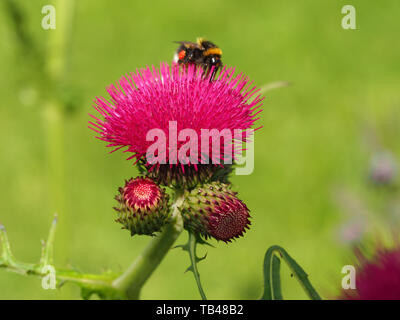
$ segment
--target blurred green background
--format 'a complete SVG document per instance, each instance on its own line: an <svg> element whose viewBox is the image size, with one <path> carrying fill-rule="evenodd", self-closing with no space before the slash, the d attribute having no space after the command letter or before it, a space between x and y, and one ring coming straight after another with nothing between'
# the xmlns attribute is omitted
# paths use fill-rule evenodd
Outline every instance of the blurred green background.
<svg viewBox="0 0 400 320"><path fill-rule="evenodd" d="M293 86L267 92L261 122L265 127L256 134L255 171L251 176L234 176L234 187L251 210L253 227L244 237L231 244L215 243L216 248L200 248L201 253L208 252L207 259L199 264L203 285L209 299L256 299L262 292L262 264L265 250L274 243L283 246L307 271L313 284L325 298L334 296L341 284L341 267L351 261L351 249L338 238L338 228L349 219L335 199L337 191L351 190L371 202L379 202L366 184L371 149L365 141L365 128L371 128L383 147L399 155L400 59L400 6L397 0L374 1L265 1L108 1L98 2L80 0L75 2L73 21L66 26L70 36L66 53L66 67L59 77L64 86L59 90L45 83L41 92L37 91L43 65L33 66L35 52L29 50L29 43L19 44L18 31L12 21L6 1L0 4L0 105L0 221L6 226L15 256L26 262L37 262L40 252L40 239L46 238L54 211L60 213L56 245L56 265L62 267L70 265L86 272L97 273L107 269L123 271L150 240L146 237L131 237L114 222L114 194L124 180L138 173L122 152L111 154L86 126L95 96L106 96L105 87L126 73L141 67L171 60L175 48L174 40L195 40L199 35L211 40L223 48L223 63L246 73L259 86L278 80L289 80ZM176 249L170 252L143 289L142 299L199 299L193 275L184 272L190 261L183 251ZM0 299L79 299L79 289L67 284L60 290L42 290L39 278L25 277L0 270ZM28 31L41 53L48 55L53 30L41 29L42 5L56 4L57 18L63 19L62 9L53 1L11 1L25 13L18 25ZM284 266L283 293L285 298L307 298ZM356 7L357 30L343 30L341 9L347 3ZM50 115L45 111L47 94L70 106L65 114ZM183 234L177 244L185 242L187 235ZM65 173L53 166L56 161Z"/></svg>

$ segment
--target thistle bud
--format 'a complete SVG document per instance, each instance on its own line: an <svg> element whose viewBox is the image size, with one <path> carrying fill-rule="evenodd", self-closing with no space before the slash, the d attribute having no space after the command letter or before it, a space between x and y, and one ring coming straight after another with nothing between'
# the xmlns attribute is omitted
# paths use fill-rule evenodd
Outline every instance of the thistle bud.
<svg viewBox="0 0 400 320"><path fill-rule="evenodd" d="M160 231L161 227L167 222L169 216L168 197L164 189L159 187L152 179L143 177L139 177L126 181L124 188L119 187L119 194L114 198L119 202L119 206L114 208L118 214L116 221L122 224L124 229L130 230L132 236L138 234L153 235L155 232Z"/></svg>
<svg viewBox="0 0 400 320"><path fill-rule="evenodd" d="M231 191L228 185L218 182L213 182L185 192L185 200L182 206L181 211L184 221L184 225L186 229L192 232L203 235L206 239L210 237L230 243L232 239L240 237L249 227L250 223L249 219L250 217L248 208L243 202L236 197L236 192Z"/></svg>

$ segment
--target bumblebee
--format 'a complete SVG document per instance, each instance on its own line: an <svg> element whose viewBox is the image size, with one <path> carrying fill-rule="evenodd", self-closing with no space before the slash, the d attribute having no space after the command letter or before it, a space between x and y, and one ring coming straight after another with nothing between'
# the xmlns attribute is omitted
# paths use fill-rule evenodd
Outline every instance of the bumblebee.
<svg viewBox="0 0 400 320"><path fill-rule="evenodd" d="M208 76L211 69L213 67L212 73L210 79L213 79L218 69L222 67L222 60L221 62L222 50L218 46L213 43L202 38L197 38L196 43L183 41L177 41L176 43L180 44L174 56L174 62L185 65L194 64L201 67L205 71L207 76Z"/></svg>

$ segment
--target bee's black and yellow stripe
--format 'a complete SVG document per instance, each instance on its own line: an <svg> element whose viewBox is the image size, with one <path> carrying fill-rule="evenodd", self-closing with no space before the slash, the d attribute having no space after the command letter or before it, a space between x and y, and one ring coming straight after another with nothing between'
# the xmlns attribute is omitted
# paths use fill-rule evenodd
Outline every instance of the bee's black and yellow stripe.
<svg viewBox="0 0 400 320"><path fill-rule="evenodd" d="M219 68L221 68L222 64L221 58L222 54L222 50L218 46L213 43L202 38L197 38L196 42L180 41L178 42L180 45L175 55L176 62L180 64L194 64L202 67L208 74L212 68L211 80L215 75Z"/></svg>

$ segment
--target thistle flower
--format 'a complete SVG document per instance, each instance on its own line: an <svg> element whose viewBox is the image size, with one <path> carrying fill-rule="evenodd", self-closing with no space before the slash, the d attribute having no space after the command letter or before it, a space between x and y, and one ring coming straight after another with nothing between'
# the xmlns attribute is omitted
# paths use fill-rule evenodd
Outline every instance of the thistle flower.
<svg viewBox="0 0 400 320"><path fill-rule="evenodd" d="M119 206L114 208L118 214L116 221L122 224L124 229L130 230L132 236L138 234L153 235L154 232L160 231L161 227L167 222L169 214L168 201L168 196L165 192L165 190L161 188L151 179L144 177L137 177L126 182L124 187L119 188L119 194L114 198L119 202Z"/></svg>
<svg viewBox="0 0 400 320"><path fill-rule="evenodd" d="M249 227L250 223L249 219L250 217L248 208L243 202L236 197L236 193L230 190L228 185L218 182L214 182L185 192L185 200L182 206L181 211L184 221L184 225L186 229L192 232L200 234L206 238L210 237L230 243L232 239L240 237Z"/></svg>
<svg viewBox="0 0 400 320"><path fill-rule="evenodd" d="M90 128L99 134L98 138L108 143L107 147L113 147L113 151L123 148L132 155L127 159L135 159L136 164L139 160L148 172L156 171L152 176L162 177L158 181L165 185L176 185L182 183L180 178L189 175L196 175L200 167L211 162L215 168L234 161L238 153L242 151L242 143L247 142L250 134L244 130L251 129L257 119L256 115L260 113L263 99L260 95L254 96L259 91L242 73L234 77L234 68L224 68L214 81L210 81L201 68L190 65L186 68L176 65L161 64L159 69L149 67L122 77L116 85L110 85L107 90L111 98L111 102L101 97L96 98L94 108L100 113L102 120L92 115L95 121L90 121ZM149 133L154 133L154 129L165 136L165 148L154 149L154 158L148 159L148 152L157 139ZM216 141L220 142L222 132L231 136L230 141L226 139L216 147L218 152L212 149ZM206 139L209 145L205 147L201 137L209 129ZM190 136L181 133L185 133L184 129L190 129ZM188 157L186 148L190 147L190 157ZM184 178L193 182L197 179ZM173 182L167 179L174 177Z"/></svg>
<svg viewBox="0 0 400 320"><path fill-rule="evenodd" d="M379 248L375 253L372 258L368 259L360 253L359 260L359 264L356 270L356 289L353 290L349 289L342 291L341 299L354 300L400 300L400 246L390 249Z"/></svg>

